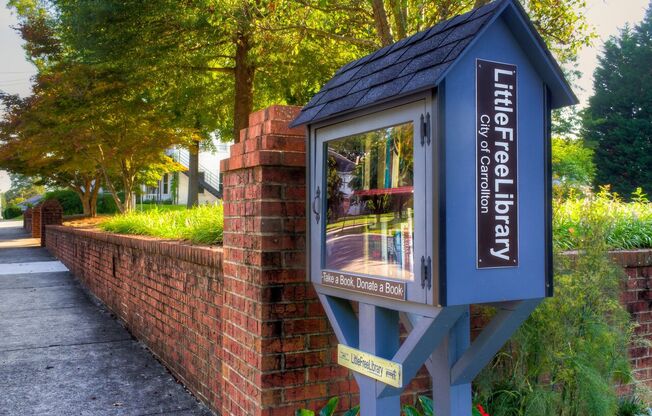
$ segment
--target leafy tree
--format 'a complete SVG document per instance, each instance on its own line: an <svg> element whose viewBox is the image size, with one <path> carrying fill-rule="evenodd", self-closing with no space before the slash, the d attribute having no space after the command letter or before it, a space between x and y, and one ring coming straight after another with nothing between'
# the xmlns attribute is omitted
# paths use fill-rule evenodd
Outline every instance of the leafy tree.
<svg viewBox="0 0 652 416"><path fill-rule="evenodd" d="M56 117L57 108L47 105L43 98L34 96L22 99L17 96L2 95L5 110L0 126L0 165L12 172L37 178L36 183L50 187L69 187L77 193L83 205L84 214L94 216L98 191L101 185L100 174L92 160L85 157L68 137L61 138L51 127L50 120Z"/></svg>
<svg viewBox="0 0 652 416"><path fill-rule="evenodd" d="M379 47L424 29L444 19L487 3L482 0L453 2L440 0L425 3L419 0L264 0L260 1L204 0L189 3L167 0L140 2L112 0L90 2L81 0L12 0L8 3L17 10L20 18L19 30L26 41L26 53L39 69L39 75L65 79L60 87L51 87L50 94L68 107L60 120L51 121L62 137L72 137L101 173L107 187L116 195L119 188L131 195L139 174L150 164L159 165L166 160L160 153L164 145L187 144L193 156L197 155L197 143L205 143L215 130L222 140L237 139L239 131L247 125L249 112L272 103L303 104L319 89L338 67ZM579 46L588 42L591 36L581 12L583 0L530 0L525 3L537 26L556 53L564 59L573 56ZM129 209L130 200L123 203L115 199L120 209Z"/></svg>
<svg viewBox="0 0 652 416"><path fill-rule="evenodd" d="M5 198L8 205L15 205L35 196L42 195L45 191L45 187L41 185L36 184L33 178L19 174L14 173L10 173L11 187L5 194Z"/></svg>
<svg viewBox="0 0 652 416"><path fill-rule="evenodd" d="M59 166L46 165L47 169L70 175L70 170L77 171L80 166L100 173L103 183L111 192L118 208L122 211L133 209L133 196L137 186L144 181L151 182L152 172L159 174L180 168L164 152L170 145L184 143L190 139L187 131L172 128L158 109L156 97L151 91L141 89L144 78L131 77L109 63L97 62L93 66L79 61L80 53L67 30L74 32L76 28L64 26L60 14L51 2L32 0L14 0L10 3L19 12L21 33L26 34L28 57L40 68L33 102L39 105L30 112L33 128L22 118L19 123L22 138L44 146L40 152L48 156L47 163L58 162ZM93 182L96 199L99 179ZM122 200L118 197L119 191L125 195ZM61 165L64 158L68 163Z"/></svg>
<svg viewBox="0 0 652 416"><path fill-rule="evenodd" d="M559 182L561 187L575 189L590 186L595 176L595 166L593 162L593 150L584 146L584 144L581 140L568 138L553 137L552 142L552 161L553 179Z"/></svg>
<svg viewBox="0 0 652 416"><path fill-rule="evenodd" d="M652 188L652 107L652 73L648 70L652 65L652 5L647 11L644 20L633 29L625 27L617 37L613 37L605 43L604 52L594 73L594 93L584 114L583 137L589 145L595 148L596 176L596 184L611 184L613 190L623 195L629 195L639 186L648 191Z"/></svg>

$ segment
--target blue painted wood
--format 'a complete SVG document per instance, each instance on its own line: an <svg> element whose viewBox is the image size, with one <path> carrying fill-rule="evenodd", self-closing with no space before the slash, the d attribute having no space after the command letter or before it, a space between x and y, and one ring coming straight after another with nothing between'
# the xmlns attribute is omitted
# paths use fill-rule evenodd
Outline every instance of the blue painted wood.
<svg viewBox="0 0 652 416"><path fill-rule="evenodd" d="M503 19L498 19L491 25L458 62L446 78L443 139L445 152L446 255L445 259L446 305L459 305L541 298L546 296L545 259L546 248L545 217L544 119L544 84L538 72ZM519 267L477 270L476 265L476 199L474 194L476 187L475 167L476 157L475 71L477 58L517 65L518 80L518 163Z"/></svg>
<svg viewBox="0 0 652 416"><path fill-rule="evenodd" d="M414 327L422 317L418 315L410 313L401 312L399 315L400 321L401 323L408 333L411 332ZM433 374L432 364L432 360L430 355L426 360L424 364L428 370L429 374Z"/></svg>
<svg viewBox="0 0 652 416"><path fill-rule="evenodd" d="M434 318L430 318L422 317L416 324L392 359L392 361L402 364L403 368L403 374L404 386L406 386L431 354L434 349L440 344L460 317L469 307L459 306L457 307L443 308L438 316ZM385 397L398 394L404 389L397 389L387 385L383 384L379 386L378 397Z"/></svg>
<svg viewBox="0 0 652 416"><path fill-rule="evenodd" d="M542 299L523 301L507 307L500 308L498 312L475 340L471 346L460 358L453 366L451 376L451 384L455 385L462 384L469 384L481 370L485 367L504 344L540 303Z"/></svg>
<svg viewBox="0 0 652 416"><path fill-rule="evenodd" d="M339 342L353 348L358 348L359 342L358 318L349 301L345 299L327 295L318 294L320 301L328 317L332 327Z"/></svg>
<svg viewBox="0 0 652 416"><path fill-rule="evenodd" d="M355 348L359 348L359 330L358 317L352 308L351 304L348 300L327 295L319 294L318 296L330 322L339 343ZM351 372L359 385L363 376L355 372Z"/></svg>
<svg viewBox="0 0 652 416"><path fill-rule="evenodd" d="M365 323L360 326L360 345L359 349L385 359L391 359L394 355L399 346L399 321L398 312L368 304L360 303L359 308L360 321ZM361 375L358 382L360 390L360 402L361 416L395 416L400 414L400 395L381 398L376 397L377 384L382 384L371 378Z"/></svg>
<svg viewBox="0 0 652 416"><path fill-rule="evenodd" d="M467 306L464 312L444 340L434 352L432 356L434 374L432 378L434 410L434 414L438 416L462 416L471 415L472 409L472 399L471 384L451 385L451 367L464 353L470 345L470 317L469 310Z"/></svg>

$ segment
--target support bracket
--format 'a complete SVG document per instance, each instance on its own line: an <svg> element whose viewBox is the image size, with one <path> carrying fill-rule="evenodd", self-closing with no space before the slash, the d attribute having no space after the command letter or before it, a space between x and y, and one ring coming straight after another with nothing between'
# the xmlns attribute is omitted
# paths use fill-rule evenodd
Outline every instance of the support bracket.
<svg viewBox="0 0 652 416"><path fill-rule="evenodd" d="M466 310L467 306L455 306L451 307L442 308L437 316L433 318L427 317L422 317L418 320L397 352L391 360L403 365L403 379L409 381L414 377L421 366L432 353L434 349L438 346L453 326ZM377 382L377 397L381 398L399 394L403 391L405 387L398 389L387 385L383 383Z"/></svg>
<svg viewBox="0 0 652 416"><path fill-rule="evenodd" d="M471 383L477 374L486 366L505 343L541 302L544 299L534 299L507 303L500 307L498 312L466 351L452 367L451 376L451 385L455 385Z"/></svg>

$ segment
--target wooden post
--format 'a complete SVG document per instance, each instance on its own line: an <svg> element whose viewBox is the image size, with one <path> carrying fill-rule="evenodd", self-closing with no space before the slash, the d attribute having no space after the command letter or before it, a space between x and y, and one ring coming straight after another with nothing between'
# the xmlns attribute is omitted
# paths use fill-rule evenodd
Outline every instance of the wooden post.
<svg viewBox="0 0 652 416"><path fill-rule="evenodd" d="M470 346L470 318L469 307L460 317L439 346L432 355L432 377L434 414L440 416L471 415L472 405L471 384L452 385L451 372L452 367Z"/></svg>
<svg viewBox="0 0 652 416"><path fill-rule="evenodd" d="M359 303L360 331L359 341L361 350L379 357L391 360L399 347L399 312L367 304ZM359 379L361 416L395 416L400 414L400 393L389 397L377 398L377 381L362 375Z"/></svg>

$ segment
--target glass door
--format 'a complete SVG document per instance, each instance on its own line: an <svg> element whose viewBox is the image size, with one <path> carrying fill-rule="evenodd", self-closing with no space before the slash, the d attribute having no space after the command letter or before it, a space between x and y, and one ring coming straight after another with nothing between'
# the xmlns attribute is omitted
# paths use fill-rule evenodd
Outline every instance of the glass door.
<svg viewBox="0 0 652 416"><path fill-rule="evenodd" d="M421 145L421 118L425 111L425 100L419 101L316 130L316 172L313 192L320 192L320 202L312 209L322 217L314 230L311 243L318 258L313 258L313 274L321 275L325 272L358 278L351 289L356 290L361 285L388 282L387 288L397 291L396 284L405 288L404 300L422 303L426 301L426 292L421 285L421 258L426 256L425 228L426 152ZM382 297L384 292L375 292Z"/></svg>

